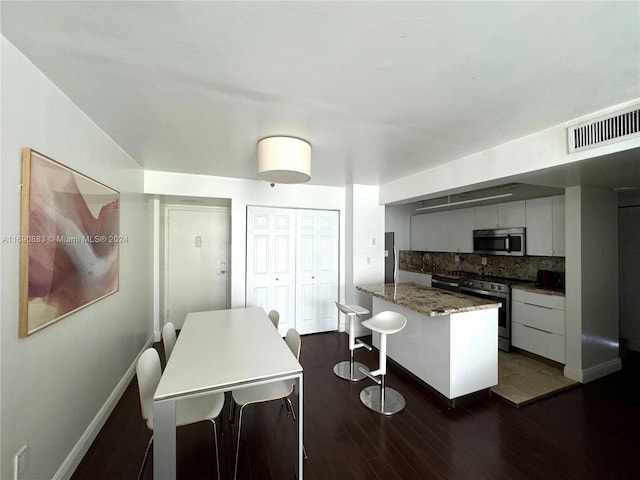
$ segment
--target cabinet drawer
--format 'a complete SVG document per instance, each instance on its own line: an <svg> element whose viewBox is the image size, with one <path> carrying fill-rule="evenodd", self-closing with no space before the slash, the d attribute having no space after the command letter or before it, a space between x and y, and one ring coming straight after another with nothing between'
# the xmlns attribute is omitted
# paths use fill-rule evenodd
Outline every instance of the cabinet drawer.
<svg viewBox="0 0 640 480"><path fill-rule="evenodd" d="M516 288L512 288L512 300L521 302L559 310L565 310L565 297L561 295L542 294Z"/></svg>
<svg viewBox="0 0 640 480"><path fill-rule="evenodd" d="M512 321L512 345L516 347L555 361L561 363L565 364L565 336L541 331Z"/></svg>
<svg viewBox="0 0 640 480"><path fill-rule="evenodd" d="M557 310L517 301L512 301L512 321L541 330L565 336L565 312L562 310Z"/></svg>

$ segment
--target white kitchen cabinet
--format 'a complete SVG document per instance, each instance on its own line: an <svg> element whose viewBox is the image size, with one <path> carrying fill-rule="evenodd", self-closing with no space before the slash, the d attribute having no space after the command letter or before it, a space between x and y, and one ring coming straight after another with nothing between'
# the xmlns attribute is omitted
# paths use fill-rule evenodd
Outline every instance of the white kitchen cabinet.
<svg viewBox="0 0 640 480"><path fill-rule="evenodd" d="M515 202L511 202L498 204L498 228L507 228L522 227L526 224L525 201L517 201Z"/></svg>
<svg viewBox="0 0 640 480"><path fill-rule="evenodd" d="M520 227L524 226L526 221L525 208L525 201L512 202L490 205L479 206L474 208L475 218L475 229L484 229L507 228Z"/></svg>
<svg viewBox="0 0 640 480"><path fill-rule="evenodd" d="M512 334L511 342L513 346L536 354L560 363L565 363L565 297L561 295L546 294L513 288L512 293Z"/></svg>
<svg viewBox="0 0 640 480"><path fill-rule="evenodd" d="M526 201L526 255L552 256L553 252L553 233L552 202L551 197L547 197L527 200Z"/></svg>
<svg viewBox="0 0 640 480"><path fill-rule="evenodd" d="M451 216L453 237L449 241L453 250L446 250L458 253L473 253L473 232L475 220L474 208L464 208L450 213L454 214Z"/></svg>
<svg viewBox="0 0 640 480"><path fill-rule="evenodd" d="M474 207L475 221L475 229L493 229L498 228L498 210L497 205L485 205L485 206Z"/></svg>
<svg viewBox="0 0 640 480"><path fill-rule="evenodd" d="M447 249L447 240L451 235L451 231L452 223L449 216L451 212L445 212L447 211L427 214L426 251L443 252L449 251Z"/></svg>
<svg viewBox="0 0 640 480"><path fill-rule="evenodd" d="M442 212L427 214L417 215L411 216L411 249L418 251L439 251L444 242L447 228L446 219Z"/></svg>
<svg viewBox="0 0 640 480"><path fill-rule="evenodd" d="M553 256L565 256L566 251L565 246L565 196L563 195L551 197L552 201L552 222L553 226L552 231Z"/></svg>
<svg viewBox="0 0 640 480"><path fill-rule="evenodd" d="M414 251L426 251L427 247L428 221L428 217L427 213L422 215L413 215L410 219L410 249Z"/></svg>
<svg viewBox="0 0 640 480"><path fill-rule="evenodd" d="M419 251L465 253L473 252L472 232L474 227L474 210L469 208L411 216L411 249Z"/></svg>
<svg viewBox="0 0 640 480"><path fill-rule="evenodd" d="M464 253L473 253L473 229L513 228L526 226L527 230L527 255L550 256L565 256L564 195L514 202L417 215L411 216L411 249L418 251Z"/></svg>
<svg viewBox="0 0 640 480"><path fill-rule="evenodd" d="M564 196L555 196L526 200L527 255L554 256L564 256L565 252L565 231Z"/></svg>

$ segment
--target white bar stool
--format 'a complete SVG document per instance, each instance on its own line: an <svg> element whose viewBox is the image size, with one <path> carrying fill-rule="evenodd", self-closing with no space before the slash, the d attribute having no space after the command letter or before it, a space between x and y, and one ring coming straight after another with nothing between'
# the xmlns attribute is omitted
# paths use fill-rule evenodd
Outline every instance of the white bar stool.
<svg viewBox="0 0 640 480"><path fill-rule="evenodd" d="M346 380L357 381L364 379L366 375L363 371L369 372L369 368L362 363L354 361L354 349L363 347L371 351L371 347L363 342L355 338L355 317L370 314L369 310L358 305L345 305L335 302L338 309L345 314L346 318L349 323L348 332L349 340L350 360L337 363L333 369L334 373L339 377Z"/></svg>
<svg viewBox="0 0 640 480"><path fill-rule="evenodd" d="M387 335L393 334L402 330L406 325L407 321L406 317L396 312L390 311L383 311L362 322L362 325L380 334L379 363L379 367L376 371L366 372L361 369L361 372L376 382L378 386L370 386L363 389L360 394L360 398L363 404L373 411L386 415L392 415L402 410L406 404L404 397L397 391L385 385L387 350Z"/></svg>

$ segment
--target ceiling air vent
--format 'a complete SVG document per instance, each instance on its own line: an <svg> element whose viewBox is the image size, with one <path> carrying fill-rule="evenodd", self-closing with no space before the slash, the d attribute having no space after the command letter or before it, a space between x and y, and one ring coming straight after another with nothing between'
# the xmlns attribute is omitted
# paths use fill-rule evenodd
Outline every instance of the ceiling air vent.
<svg viewBox="0 0 640 480"><path fill-rule="evenodd" d="M585 122L572 126L568 128L568 139L569 153L576 152L597 147L638 136L640 136L640 106L636 106Z"/></svg>

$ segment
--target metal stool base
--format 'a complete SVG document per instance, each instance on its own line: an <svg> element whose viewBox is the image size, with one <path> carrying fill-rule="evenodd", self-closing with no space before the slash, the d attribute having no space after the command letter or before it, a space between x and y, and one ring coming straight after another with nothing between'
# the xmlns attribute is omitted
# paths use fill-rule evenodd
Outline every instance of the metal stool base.
<svg viewBox="0 0 640 480"><path fill-rule="evenodd" d="M353 362L353 369L351 369L351 361L343 361L336 364L333 369L334 373L340 378L354 382L359 381L365 378L367 376L358 369L361 367L367 371L370 369L365 365L359 362Z"/></svg>
<svg viewBox="0 0 640 480"><path fill-rule="evenodd" d="M373 411L385 415L391 415L399 412L405 407L406 403L404 397L397 391L389 387L385 387L385 396L384 409L381 408L380 401L381 387L373 385L363 389L360 394L360 400L364 405Z"/></svg>

